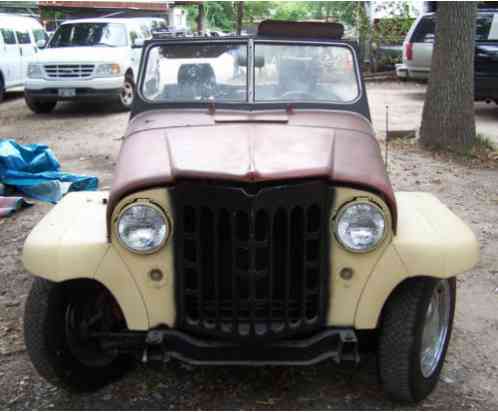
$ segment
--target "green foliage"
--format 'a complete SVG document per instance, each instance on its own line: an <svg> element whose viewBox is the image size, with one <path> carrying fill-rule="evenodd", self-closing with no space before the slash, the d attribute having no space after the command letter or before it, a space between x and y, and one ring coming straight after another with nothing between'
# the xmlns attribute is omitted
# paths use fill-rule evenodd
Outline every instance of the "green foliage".
<svg viewBox="0 0 498 412"><path fill-rule="evenodd" d="M360 36L371 29L366 15L364 6L365 2L345 1L244 1L244 24L253 24L268 18L283 20L319 20L338 21L349 27L355 27ZM210 1L204 3L207 27L213 30L235 31L236 13L236 2L230 1ZM377 10L382 10L387 16L403 17L409 14L411 5L406 1L388 1L380 4ZM189 5L184 7L188 10L188 22L191 29L195 30L198 11L197 5Z"/></svg>
<svg viewBox="0 0 498 412"><path fill-rule="evenodd" d="M317 20L323 20L327 19L332 20L339 21L348 25L352 25L354 21L355 2L341 1L336 2L316 1L305 1L301 2L283 1L246 1L244 4L244 24L253 24L265 19L271 18L281 20L293 20L295 21L312 19ZM236 2L226 1L210 1L204 3L207 26L211 29L216 29L226 31L235 31L236 10ZM198 13L198 9L197 5L188 5L185 8L188 14L187 18L190 29L195 30L197 24L196 20Z"/></svg>

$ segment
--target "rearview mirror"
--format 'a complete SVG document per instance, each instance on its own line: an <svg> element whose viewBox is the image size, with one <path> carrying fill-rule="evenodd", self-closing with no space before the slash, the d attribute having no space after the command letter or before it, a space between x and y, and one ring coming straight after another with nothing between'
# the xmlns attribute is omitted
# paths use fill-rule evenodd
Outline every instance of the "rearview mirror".
<svg viewBox="0 0 498 412"><path fill-rule="evenodd" d="M132 46L134 48L141 48L143 47L145 42L143 38L138 38L134 40Z"/></svg>
<svg viewBox="0 0 498 412"><path fill-rule="evenodd" d="M41 49L45 48L46 44L47 44L46 40L42 39L41 39L36 42L36 44L37 48Z"/></svg>

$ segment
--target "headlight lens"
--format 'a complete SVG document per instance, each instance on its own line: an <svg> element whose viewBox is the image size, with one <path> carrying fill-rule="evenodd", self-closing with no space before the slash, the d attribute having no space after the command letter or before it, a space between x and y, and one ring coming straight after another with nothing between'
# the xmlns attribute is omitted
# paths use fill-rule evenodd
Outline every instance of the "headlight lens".
<svg viewBox="0 0 498 412"><path fill-rule="evenodd" d="M141 253L152 253L162 247L168 238L170 233L170 225L168 219L158 208L143 204L137 204L129 207L123 212L119 218L117 225L119 240L130 250Z"/></svg>
<svg viewBox="0 0 498 412"><path fill-rule="evenodd" d="M121 69L119 64L113 64L102 64L98 65L96 70L95 75L99 77L106 77L119 76L121 73Z"/></svg>
<svg viewBox="0 0 498 412"><path fill-rule="evenodd" d="M27 71L28 78L37 79L42 78L43 76L43 69L41 64L37 63L30 63L28 66L28 73Z"/></svg>
<svg viewBox="0 0 498 412"><path fill-rule="evenodd" d="M384 214L378 206L365 202L358 202L346 206L339 212L335 228L336 236L343 246L348 249L355 252L366 252L376 247L379 242L383 239L385 230L385 221Z"/></svg>

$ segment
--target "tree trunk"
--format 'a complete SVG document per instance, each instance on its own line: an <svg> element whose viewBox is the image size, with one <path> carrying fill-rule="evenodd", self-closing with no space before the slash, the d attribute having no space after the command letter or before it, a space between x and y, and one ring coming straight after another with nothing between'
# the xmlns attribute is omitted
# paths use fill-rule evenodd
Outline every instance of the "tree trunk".
<svg viewBox="0 0 498 412"><path fill-rule="evenodd" d="M205 24L205 7L203 3L200 3L198 6L197 26L197 32L202 33L205 31L204 22Z"/></svg>
<svg viewBox="0 0 498 412"><path fill-rule="evenodd" d="M244 2L242 1L238 1L236 5L236 34L239 35L241 34L243 21L244 13Z"/></svg>
<svg viewBox="0 0 498 412"><path fill-rule="evenodd" d="M476 134L474 112L474 68L476 13L476 2L438 2L435 43L433 53L431 71L423 112L420 134L421 142L424 146L434 149L447 149L462 151L474 144Z"/></svg>

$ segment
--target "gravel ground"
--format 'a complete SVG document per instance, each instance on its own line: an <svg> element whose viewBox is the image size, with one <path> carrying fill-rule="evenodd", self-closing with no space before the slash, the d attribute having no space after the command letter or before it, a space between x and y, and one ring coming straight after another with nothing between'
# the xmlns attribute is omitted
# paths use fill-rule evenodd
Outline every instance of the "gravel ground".
<svg viewBox="0 0 498 412"><path fill-rule="evenodd" d="M0 409L293 409L398 409L407 407L386 401L377 380L375 359L369 359L355 370L338 368L332 362L304 368L278 367L259 368L239 367L191 367L173 362L160 369L150 369L139 366L123 380L91 395L81 396L68 395L44 382L33 369L26 354L21 333L23 305L32 279L23 269L20 258L23 243L28 233L49 209L48 205L39 204L0 222L0 359ZM425 191L434 193L457 214L470 224L481 242L482 260L475 269L459 278L456 322L447 360L438 389L426 401L411 407L419 409L498 409L498 364L496 357L498 345L498 258L496 251L498 240L498 201L497 170L466 166L422 152L411 144L391 145L389 170L396 190ZM107 106L62 104L52 116L38 116L31 114L20 97L13 96L0 105L0 137L15 137L19 143L46 143L55 151L65 171L98 175L102 188L108 187L128 116ZM383 129L382 109L388 100L397 115L411 117L405 122L396 120L403 127L413 123L417 114L412 107L412 98L406 98L403 88L415 87L387 83L368 85L374 121L379 130Z"/></svg>

